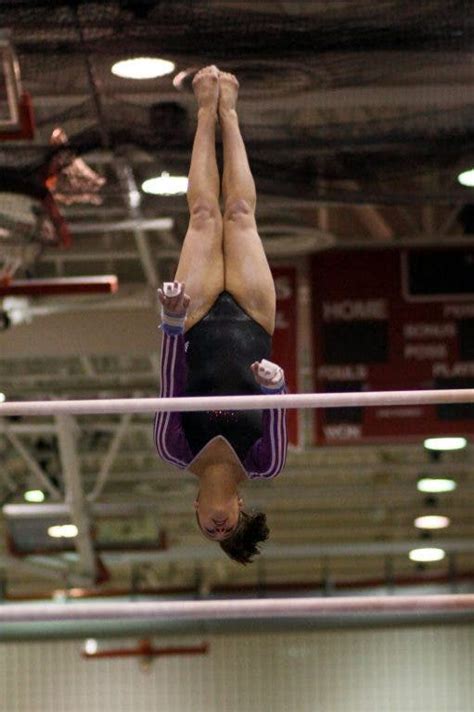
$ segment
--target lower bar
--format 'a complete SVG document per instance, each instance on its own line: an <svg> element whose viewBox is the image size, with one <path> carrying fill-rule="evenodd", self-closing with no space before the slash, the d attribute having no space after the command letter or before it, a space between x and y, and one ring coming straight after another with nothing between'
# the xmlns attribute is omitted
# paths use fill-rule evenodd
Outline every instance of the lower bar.
<svg viewBox="0 0 474 712"><path fill-rule="evenodd" d="M474 594L457 594L455 595L404 596L343 597L325 598L256 599L189 601L98 602L57 604L53 603L7 604L0 606L0 621L3 625L14 623L58 621L127 620L152 619L156 621L255 619L287 619L296 618L321 619L333 615L401 613L470 612L474 611Z"/></svg>
<svg viewBox="0 0 474 712"><path fill-rule="evenodd" d="M107 399L92 400L9 402L0 403L0 416L24 415L37 416L68 414L83 415L87 414L152 413L163 411L171 411L244 410L306 408L326 408L360 406L390 406L456 403L474 403L474 389L451 389L446 390L397 391L371 392L262 395L247 395L167 398Z"/></svg>

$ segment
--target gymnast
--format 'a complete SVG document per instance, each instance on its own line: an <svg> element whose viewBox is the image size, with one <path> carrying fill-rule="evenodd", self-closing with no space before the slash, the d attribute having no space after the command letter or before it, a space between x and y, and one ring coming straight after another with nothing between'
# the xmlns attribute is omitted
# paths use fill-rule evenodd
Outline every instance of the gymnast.
<svg viewBox="0 0 474 712"><path fill-rule="evenodd" d="M283 369L270 361L272 336L275 325L276 298L274 283L255 221L256 191L239 127L236 106L239 84L235 76L211 66L198 71L193 81L193 90L198 104L197 125L192 152L187 195L190 217L174 282L166 283L158 292L161 308L163 339L161 357L161 397L278 393L286 392ZM154 438L160 457L179 468L191 471L199 480L199 490L194 504L198 526L207 538L217 541L229 557L245 565L259 552L257 545L269 536L265 513L245 513L238 486L247 479L268 479L277 475L284 466L287 446L285 414L284 410L270 409L261 411L159 412L155 418ZM220 183L216 159L215 134L217 121L221 128L224 162L222 181L223 212L219 209Z"/></svg>

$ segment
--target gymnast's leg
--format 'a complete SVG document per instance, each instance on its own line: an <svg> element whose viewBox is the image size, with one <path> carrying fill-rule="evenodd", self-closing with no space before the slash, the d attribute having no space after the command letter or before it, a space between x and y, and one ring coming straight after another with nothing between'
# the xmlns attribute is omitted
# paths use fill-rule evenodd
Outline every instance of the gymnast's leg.
<svg viewBox="0 0 474 712"><path fill-rule="evenodd" d="M183 244L175 280L185 283L185 290L191 300L185 329L188 329L200 320L210 308L224 287L224 267L222 237L222 219L219 204L220 187L215 148L215 134L219 89L217 68L211 65L198 72L192 83L198 106L197 126L191 160L187 195L190 217L188 229Z"/></svg>
<svg viewBox="0 0 474 712"><path fill-rule="evenodd" d="M231 293L242 308L270 334L274 332L276 301L274 283L261 240L258 233L255 218L256 196L255 184L250 170L245 147L240 131L236 107L239 83L233 74L219 72L219 113L224 153L224 164L222 190L224 206L223 227L224 272L225 288Z"/></svg>

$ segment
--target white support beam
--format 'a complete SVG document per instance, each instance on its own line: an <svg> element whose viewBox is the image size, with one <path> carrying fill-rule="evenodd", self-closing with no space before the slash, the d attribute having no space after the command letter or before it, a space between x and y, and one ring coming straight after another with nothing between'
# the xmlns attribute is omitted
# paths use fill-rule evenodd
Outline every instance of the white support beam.
<svg viewBox="0 0 474 712"><path fill-rule="evenodd" d="M72 416L63 414L56 417L56 421L58 436L59 449L63 471L66 493L66 503L69 508L71 520L78 528L78 534L74 541L79 557L79 563L80 573L92 581L96 580L97 566L91 535L91 521L81 482L80 467L76 438L76 425Z"/></svg>
<svg viewBox="0 0 474 712"><path fill-rule="evenodd" d="M132 418L132 414L124 414L121 419L118 427L110 444L108 451L105 456L94 487L92 491L87 497L88 501L93 502L99 497L104 487L118 453L121 444L124 436L127 431Z"/></svg>

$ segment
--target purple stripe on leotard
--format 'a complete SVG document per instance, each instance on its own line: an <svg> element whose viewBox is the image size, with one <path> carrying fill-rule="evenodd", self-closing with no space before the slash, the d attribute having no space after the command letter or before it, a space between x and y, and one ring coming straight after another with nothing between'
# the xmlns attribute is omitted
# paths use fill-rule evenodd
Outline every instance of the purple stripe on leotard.
<svg viewBox="0 0 474 712"><path fill-rule="evenodd" d="M155 421L155 442L159 455L168 462L181 468L186 467L189 461L184 460L177 457L176 447L173 447L172 429L178 434L176 430L179 425L176 420L180 417L178 413L162 412L156 414ZM170 336L164 332L161 356L161 382L160 397L173 397L175 394L175 377L177 355L179 336Z"/></svg>

